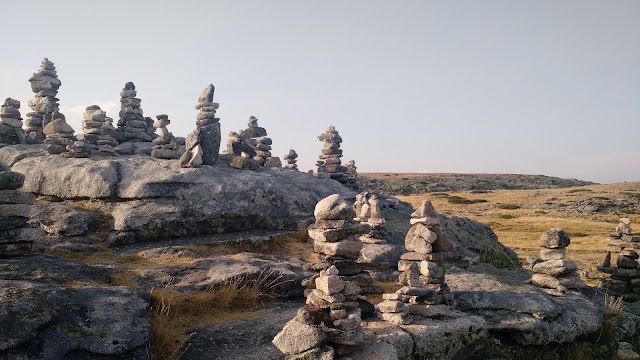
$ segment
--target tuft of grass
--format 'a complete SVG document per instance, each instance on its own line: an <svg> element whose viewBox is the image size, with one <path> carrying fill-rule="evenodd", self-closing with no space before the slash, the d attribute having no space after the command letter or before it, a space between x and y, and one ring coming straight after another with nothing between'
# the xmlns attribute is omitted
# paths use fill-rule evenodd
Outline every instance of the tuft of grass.
<svg viewBox="0 0 640 360"><path fill-rule="evenodd" d="M500 209L511 210L519 209L520 207L520 206L516 204L512 204L505 203L501 204L499 204L496 206Z"/></svg>
<svg viewBox="0 0 640 360"><path fill-rule="evenodd" d="M572 189L567 191L567 193L574 193L585 192L589 192L593 191L590 189L582 188L578 188L576 189Z"/></svg>
<svg viewBox="0 0 640 360"><path fill-rule="evenodd" d="M519 266L519 264L514 263L514 261L503 253L501 252L495 252L488 249L480 252L479 254L480 258L480 262L483 263L489 264L497 268L513 268Z"/></svg>
<svg viewBox="0 0 640 360"><path fill-rule="evenodd" d="M150 309L152 334L149 346L150 360L178 360L189 346L188 341L193 334L188 334L188 329L209 324L231 321L255 316L253 309L257 306L262 298L269 295L270 291L276 284L270 278L270 274L262 274L256 279L238 278L230 280L220 286L204 291L198 291L180 292L166 287L160 291L152 289L150 293L151 305Z"/></svg>
<svg viewBox="0 0 640 360"><path fill-rule="evenodd" d="M492 191L488 190L471 190L470 193L475 194L479 194L492 193Z"/></svg>
<svg viewBox="0 0 640 360"><path fill-rule="evenodd" d="M502 219L512 219L516 218L516 216L509 214L500 214L498 217Z"/></svg>
<svg viewBox="0 0 640 360"><path fill-rule="evenodd" d="M605 294L603 308L603 325L599 336L597 341L604 340L608 340L611 336L616 326L620 315L624 308L624 304L623 297L618 297L607 294Z"/></svg>
<svg viewBox="0 0 640 360"><path fill-rule="evenodd" d="M484 199L474 199L472 200L468 199L458 196L449 196L447 199L448 202L454 204L470 204L483 203L488 201Z"/></svg>

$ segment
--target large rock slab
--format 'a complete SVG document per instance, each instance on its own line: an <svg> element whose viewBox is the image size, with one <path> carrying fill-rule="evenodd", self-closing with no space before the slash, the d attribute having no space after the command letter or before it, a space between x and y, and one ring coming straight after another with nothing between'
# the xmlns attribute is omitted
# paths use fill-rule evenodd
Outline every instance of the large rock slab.
<svg viewBox="0 0 640 360"><path fill-rule="evenodd" d="M148 311L148 295L143 291L126 287L81 287L77 288L44 284L27 281L0 280L0 324L0 358L62 359L73 358L92 358L109 355L124 359L146 359L146 345L150 337L150 321Z"/></svg>
<svg viewBox="0 0 640 360"><path fill-rule="evenodd" d="M602 312L600 307L577 293L558 298L550 296L541 289L523 282L531 275L527 272L520 269L497 271L493 274L452 271L447 273L447 282L454 294L456 309L485 318L489 331L506 335L522 345L542 345L552 342L564 343L573 341L580 336L590 334L598 330L602 324Z"/></svg>

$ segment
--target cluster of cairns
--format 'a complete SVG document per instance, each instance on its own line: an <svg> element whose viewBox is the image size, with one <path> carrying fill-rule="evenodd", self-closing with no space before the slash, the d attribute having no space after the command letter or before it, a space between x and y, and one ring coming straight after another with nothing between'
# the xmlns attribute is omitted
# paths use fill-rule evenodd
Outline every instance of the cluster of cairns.
<svg viewBox="0 0 640 360"><path fill-rule="evenodd" d="M267 136L267 132L265 128L258 126L258 119L254 116L250 116L248 124L248 128L243 131L243 134L246 138L249 145L254 149L256 154L253 158L256 162L258 166L273 167L282 167L282 163L278 157L273 157L271 151L272 139Z"/></svg>
<svg viewBox="0 0 640 360"><path fill-rule="evenodd" d="M103 156L113 156L115 153L115 148L118 144L116 139L117 135L117 131L113 125L113 119L107 116L105 112L97 105L90 105L84 110L82 126L84 134L78 134L78 139L86 143L85 148L93 153Z"/></svg>
<svg viewBox="0 0 640 360"><path fill-rule="evenodd" d="M44 127L43 132L45 136L44 143L48 145L46 151L50 154L61 154L67 150L67 146L77 140L74 134L74 129L69 125L66 122L65 116L56 110L51 116L51 121Z"/></svg>
<svg viewBox="0 0 640 360"><path fill-rule="evenodd" d="M53 114L59 110L58 98L56 98L61 82L58 78L54 63L44 58L38 71L29 79L32 90L36 95L28 104L32 111L28 113L25 126L27 143L34 144L42 143L45 138L43 130L49 122L53 120Z"/></svg>
<svg viewBox="0 0 640 360"><path fill-rule="evenodd" d="M540 258L534 260L532 264L532 270L534 274L531 279L531 283L540 287L547 289L547 293L554 296L564 296L568 289L583 288L584 284L577 272L577 267L575 263L565 259L566 255L566 248L570 243L570 239L567 233L560 228L551 228L543 233L539 241L539 246L543 248L540 252Z"/></svg>
<svg viewBox="0 0 640 360"><path fill-rule="evenodd" d="M121 109L119 113L120 118L117 124L117 140L119 143L128 142L152 142L155 131L152 118L144 118L141 106L141 99L136 98L137 94L134 83L128 81L120 94L121 98Z"/></svg>
<svg viewBox="0 0 640 360"><path fill-rule="evenodd" d="M221 137L219 118L215 117L216 111L219 107L218 103L213 102L215 87L211 84L204 89L199 98L195 109L198 110L196 121L196 129L186 137L185 143L186 147L186 151L180 158L180 167L185 168L195 168L203 165L215 165L218 159Z"/></svg>
<svg viewBox="0 0 640 360"><path fill-rule="evenodd" d="M306 299L306 305L298 310L296 317L288 322L273 340L273 344L286 355L286 360L321 359L332 359L336 356L346 355L355 350L364 339L361 323L361 312L358 301L359 287L352 282L343 280L337 267L332 266L322 271L315 281L315 288Z"/></svg>
<svg viewBox="0 0 640 360"><path fill-rule="evenodd" d="M284 155L283 158L286 163L284 167L291 170L298 170L297 161L298 155L294 149L290 149L287 154Z"/></svg>
<svg viewBox="0 0 640 360"><path fill-rule="evenodd" d="M340 148L340 144L342 143L342 139L338 132L333 125L329 125L325 132L318 137L319 140L324 142L324 144L320 158L317 162L317 176L321 178L329 178L337 180L346 186L352 188L356 186L355 177L349 174L347 168L341 164L342 151Z"/></svg>
<svg viewBox="0 0 640 360"><path fill-rule="evenodd" d="M180 158L178 141L172 133L168 131L167 127L170 123L170 121L167 114L162 114L156 116L157 120L154 122L153 127L159 130L159 136L152 140L154 145L151 151L151 156L155 158L166 159L176 159Z"/></svg>
<svg viewBox="0 0 640 360"><path fill-rule="evenodd" d="M29 219L30 209L35 200L35 196L29 193L21 192L17 190L23 185L25 179L24 175L11 171L9 167L0 164L0 258L22 255L30 252L32 244L27 233L29 229L27 223Z"/></svg>
<svg viewBox="0 0 640 360"><path fill-rule="evenodd" d="M340 273L343 280L352 282L361 288L360 294L373 294L382 292L380 288L372 284L373 280L369 272L365 271L362 265L357 262L363 244L358 237L369 230L368 224L354 223L355 212L352 204L345 200L338 193L327 197L318 202L314 211L315 223L309 226L308 235L313 241L313 249L314 253L310 258L313 262L304 266L308 270L318 271L335 265ZM315 276L302 282L307 289L305 294L312 294Z"/></svg>
<svg viewBox="0 0 640 360"><path fill-rule="evenodd" d="M408 324L413 321L412 316L431 317L439 317L448 313L449 307L453 302L453 295L445 281L444 259L442 253L452 251L452 245L443 237L437 212L430 201L426 200L421 205L411 216L410 222L412 226L405 237L405 247L409 252L402 255L398 265L398 270L402 272L399 278L399 282L402 287L394 293L383 294L384 301L376 305L379 317L383 320L395 324Z"/></svg>
<svg viewBox="0 0 640 360"><path fill-rule="evenodd" d="M354 204L355 216L354 220L368 226L368 231L364 232L358 239L370 249L373 250L380 247L380 254L386 250L387 239L389 235L385 228L385 220L382 216L380 201L376 194L369 195L366 191L356 195L356 200ZM381 270L386 278L388 273L393 267L394 272L397 264L389 262L372 261L366 257L361 256L358 261L366 269L371 273L379 276ZM380 293L385 292L381 288Z"/></svg>
<svg viewBox="0 0 640 360"><path fill-rule="evenodd" d="M622 218L616 228L615 232L611 233L606 247L607 253L602 266L598 267L598 271L611 275L606 279L601 279L601 286L607 288L608 292L615 295L622 296L627 300L632 301L636 301L640 300L640 266L638 263L639 256L635 249L640 248L640 236L633 234L629 218ZM612 253L617 253L616 265L614 268L611 263L611 257Z"/></svg>
<svg viewBox="0 0 640 360"><path fill-rule="evenodd" d="M26 143L26 139L25 134L22 128L23 123L20 112L20 101L11 98L7 98L0 107L0 148L8 145L21 144Z"/></svg>

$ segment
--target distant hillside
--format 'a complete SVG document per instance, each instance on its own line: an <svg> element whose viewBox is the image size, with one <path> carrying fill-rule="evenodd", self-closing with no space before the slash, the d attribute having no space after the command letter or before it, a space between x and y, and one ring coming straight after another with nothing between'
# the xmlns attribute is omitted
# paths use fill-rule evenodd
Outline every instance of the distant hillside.
<svg viewBox="0 0 640 360"><path fill-rule="evenodd" d="M532 189L558 188L591 185L596 183L574 179L565 179L540 175L502 174L465 174L445 173L423 174L411 173L360 173L358 177L358 184L361 189L367 191L383 192L387 194L402 195L420 194L430 192L437 192L471 190L485 190L512 189L517 190Z"/></svg>

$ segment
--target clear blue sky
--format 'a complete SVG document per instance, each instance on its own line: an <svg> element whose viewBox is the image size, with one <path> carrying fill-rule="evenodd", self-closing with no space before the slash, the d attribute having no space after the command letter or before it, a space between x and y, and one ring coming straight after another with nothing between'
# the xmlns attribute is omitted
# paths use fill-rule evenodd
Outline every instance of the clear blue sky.
<svg viewBox="0 0 640 360"><path fill-rule="evenodd" d="M0 59L0 98L13 97L21 101L23 116L28 112L27 102L32 98L28 79L46 56L56 64L62 84L58 97L69 122L79 133L82 109L91 104L103 105L110 116L117 118L120 91L127 81L134 81L146 116L168 113L172 122L168 130L182 137L195 127L197 97L208 83L214 83L225 143L227 132L245 128L248 117L255 114L273 139L274 153L280 157L291 147L298 151L301 170L312 169L323 145L316 138L330 123L336 126L343 138L344 161L355 159L360 172L468 172L541 174L604 182L640 181L640 1L542 0L520 1L337 1L37 1L21 0L4 7L0 28L3 50Z"/></svg>

